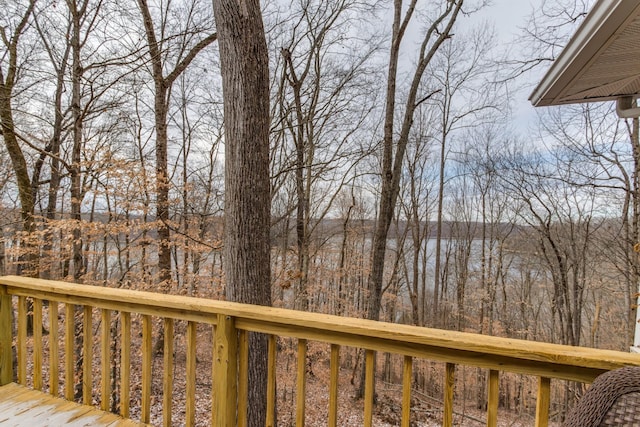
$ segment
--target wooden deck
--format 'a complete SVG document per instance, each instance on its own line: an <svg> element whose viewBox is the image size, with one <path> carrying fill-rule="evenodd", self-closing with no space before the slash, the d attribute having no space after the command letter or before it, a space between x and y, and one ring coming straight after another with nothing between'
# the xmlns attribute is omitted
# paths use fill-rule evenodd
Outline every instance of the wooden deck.
<svg viewBox="0 0 640 427"><path fill-rule="evenodd" d="M125 419L117 415L101 411L95 408L67 401L39 391L32 390L15 383L11 383L0 387L0 426L4 427L15 426L43 427L72 426L98 426L125 427L144 426L148 425Z"/></svg>

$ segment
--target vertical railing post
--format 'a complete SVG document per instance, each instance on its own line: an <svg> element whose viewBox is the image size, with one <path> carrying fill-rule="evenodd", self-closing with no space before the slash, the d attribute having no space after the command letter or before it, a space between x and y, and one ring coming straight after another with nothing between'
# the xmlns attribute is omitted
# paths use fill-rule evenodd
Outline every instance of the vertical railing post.
<svg viewBox="0 0 640 427"><path fill-rule="evenodd" d="M372 350L365 350L365 380L364 413L364 427L371 427L373 424L373 408L374 400L375 378L375 371L376 353Z"/></svg>
<svg viewBox="0 0 640 427"><path fill-rule="evenodd" d="M306 409L306 373L307 347L307 339L298 339L297 356L296 390L296 427L304 427L305 423Z"/></svg>
<svg viewBox="0 0 640 427"><path fill-rule="evenodd" d="M217 317L217 324L215 330L215 339L214 366L215 374L214 378L215 396L216 421L215 425L221 427L235 427L237 419L238 379L238 338L234 318L220 313Z"/></svg>
<svg viewBox="0 0 640 427"><path fill-rule="evenodd" d="M445 372L444 397L443 422L443 427L449 427L453 426L453 407L454 397L455 377L455 373L456 365L452 363L446 363Z"/></svg>
<svg viewBox="0 0 640 427"><path fill-rule="evenodd" d="M550 395L550 378L540 377L539 379L538 388L536 408L536 416L535 427L547 427L549 419Z"/></svg>
<svg viewBox="0 0 640 427"><path fill-rule="evenodd" d="M497 420L499 401L499 371L495 370L490 370L489 375L488 392L487 423L487 427L497 427Z"/></svg>
<svg viewBox="0 0 640 427"><path fill-rule="evenodd" d="M0 386L7 384L13 381L13 367L12 336L12 313L13 311L11 297L8 293L6 285L0 285Z"/></svg>
<svg viewBox="0 0 640 427"><path fill-rule="evenodd" d="M401 421L402 427L409 427L411 424L410 420L411 416L411 390L412 386L413 364L413 357L405 355L403 363L403 380L402 403L402 417Z"/></svg>

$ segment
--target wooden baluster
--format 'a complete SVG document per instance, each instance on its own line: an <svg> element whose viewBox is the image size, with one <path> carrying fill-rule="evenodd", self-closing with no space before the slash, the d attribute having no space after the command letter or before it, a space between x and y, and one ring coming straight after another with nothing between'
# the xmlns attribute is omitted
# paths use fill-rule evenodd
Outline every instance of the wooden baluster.
<svg viewBox="0 0 640 427"><path fill-rule="evenodd" d="M402 404L402 427L410 427L411 403L411 394L412 374L412 370L413 358L410 356L404 356L403 363L403 381Z"/></svg>
<svg viewBox="0 0 640 427"><path fill-rule="evenodd" d="M92 306L84 306L83 325L83 387L83 404L88 405L93 405L93 400L92 396L93 390L92 372L93 346L92 315Z"/></svg>
<svg viewBox="0 0 640 427"><path fill-rule="evenodd" d="M547 427L549 419L550 391L550 378L540 377L539 379L537 396L536 409L536 416L535 427Z"/></svg>
<svg viewBox="0 0 640 427"><path fill-rule="evenodd" d="M18 340L17 351L18 373L18 380L19 384L26 385L27 371L26 367L27 349L27 306L26 297L22 296L18 296Z"/></svg>
<svg viewBox="0 0 640 427"><path fill-rule="evenodd" d="M307 344L307 339L298 339L297 354L296 398L296 427L304 427L305 423L306 397L306 366Z"/></svg>
<svg viewBox="0 0 640 427"><path fill-rule="evenodd" d="M373 404L374 398L375 376L375 352L372 350L366 350L365 355L365 386L364 409L364 423L365 427L371 427L373 419Z"/></svg>
<svg viewBox="0 0 640 427"><path fill-rule="evenodd" d="M454 395L455 377L455 373L456 365L452 363L446 363L445 372L444 397L443 424L444 427L451 427L453 424L453 405Z"/></svg>
<svg viewBox="0 0 640 427"><path fill-rule="evenodd" d="M277 350L277 337L274 335L270 335L268 341L268 367L267 390L267 404L266 427L275 427L276 394L276 370L277 366L276 362Z"/></svg>
<svg viewBox="0 0 640 427"><path fill-rule="evenodd" d="M75 306L71 304L65 304L65 398L70 401L74 401L74 388L75 384L74 367L74 356L75 320Z"/></svg>
<svg viewBox="0 0 640 427"><path fill-rule="evenodd" d="M487 421L487 427L497 427L497 417L499 398L499 371L494 370L490 370L489 376L488 393Z"/></svg>
<svg viewBox="0 0 640 427"><path fill-rule="evenodd" d="M131 329L131 314L128 312L120 312L121 328L121 352L120 375L120 415L125 418L129 418L130 400L130 365Z"/></svg>
<svg viewBox="0 0 640 427"><path fill-rule="evenodd" d="M336 344L332 344L331 347L330 372L330 381L329 392L330 396L329 401L329 411L328 415L330 427L337 427L337 417L338 401L339 381L340 359L340 346Z"/></svg>
<svg viewBox="0 0 640 427"><path fill-rule="evenodd" d="M141 399L142 403L141 414L141 421L144 423L150 423L151 394L152 372L152 321L150 315L142 315L142 382Z"/></svg>
<svg viewBox="0 0 640 427"><path fill-rule="evenodd" d="M195 385L196 379L196 329L197 323L190 321L187 324L187 341L186 350L187 350L186 371L186 425L190 427L195 425L195 393L196 389Z"/></svg>
<svg viewBox="0 0 640 427"><path fill-rule="evenodd" d="M13 310L12 303L12 297L8 293L7 286L0 286L0 386L11 383L13 381L12 330L12 314Z"/></svg>
<svg viewBox="0 0 640 427"><path fill-rule="evenodd" d="M101 311L101 409L104 411L110 411L111 386L110 363L111 363L110 346L111 311L103 308Z"/></svg>
<svg viewBox="0 0 640 427"><path fill-rule="evenodd" d="M170 318L164 318L164 337L163 362L164 366L163 377L163 425L166 427L170 427L172 424L172 400L174 373L174 359L173 355L174 347L174 320Z"/></svg>
<svg viewBox="0 0 640 427"><path fill-rule="evenodd" d="M220 426L236 426L237 397L237 387L238 341L234 318L221 314L217 316L217 325L215 329L215 375L214 380L215 384L216 412L216 421L213 425Z"/></svg>
<svg viewBox="0 0 640 427"><path fill-rule="evenodd" d="M239 363L238 382L238 416L237 423L238 427L246 427L247 423L248 395L248 367L249 363L248 334L247 330L240 330L238 334L238 341L239 345L238 350Z"/></svg>
<svg viewBox="0 0 640 427"><path fill-rule="evenodd" d="M49 391L52 396L58 396L59 388L59 341L58 318L58 302L54 301L49 301L48 310L49 308L49 385Z"/></svg>
<svg viewBox="0 0 640 427"><path fill-rule="evenodd" d="M212 380L211 395L211 426L216 425L217 415L218 410L216 406L217 402L216 397L216 341L216 330L217 326L214 324L212 327L212 348L211 375Z"/></svg>
<svg viewBox="0 0 640 427"><path fill-rule="evenodd" d="M43 305L41 299L35 298L33 300L33 378L33 386L35 390L41 391L43 386L42 374L43 368L43 349L42 332L43 324L42 309Z"/></svg>

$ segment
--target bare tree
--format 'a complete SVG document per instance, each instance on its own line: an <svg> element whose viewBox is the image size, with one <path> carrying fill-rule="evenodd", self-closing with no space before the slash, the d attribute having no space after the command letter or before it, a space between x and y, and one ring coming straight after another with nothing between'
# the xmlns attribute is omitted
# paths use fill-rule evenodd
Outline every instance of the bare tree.
<svg viewBox="0 0 640 427"><path fill-rule="evenodd" d="M22 4L17 4L13 6L20 9L16 10L17 21L14 27L6 26L0 27L0 33L4 47L0 61L0 121L2 128L2 136L12 164L17 184L20 203L23 230L26 236L34 231L35 223L33 218L36 198L36 190L32 185L26 160L14 122L14 109L12 103L13 93L19 73L20 64L18 60L20 39L27 27L35 6L36 0L30 0L22 11ZM33 275L37 274L36 263L36 254L33 250L27 249L22 262L19 266L19 271Z"/></svg>
<svg viewBox="0 0 640 427"><path fill-rule="evenodd" d="M185 27L176 34L168 34L168 20L171 16L170 12L171 2L167 2L159 8L160 14L159 22L155 22L148 0L137 0L143 20L154 88L155 151L156 159L156 215L158 222L158 257L159 281L166 290L172 280L171 269L171 235L169 221L169 202L170 185L168 165L168 130L167 119L172 87L177 78L181 75L200 52L217 39L217 34L208 28L206 15L201 17L202 11L198 9L199 3L195 1L189 3L185 9L184 23ZM194 32L202 37L195 42Z"/></svg>
<svg viewBox="0 0 640 427"><path fill-rule="evenodd" d="M342 0L334 2L305 0L293 3L290 21L285 27L287 31L276 40L282 44L275 72L277 79L274 106L274 143L284 145L275 149L291 152L280 165L279 179L291 179L295 188L291 209L295 214L295 227L297 258L297 278L294 289L295 307L306 311L309 301L308 283L312 255L311 241L314 231L329 211L344 182L352 177L351 170L356 167L360 158L365 155L352 140L364 137L363 126L375 104L375 94L370 89L375 75L369 63L378 46L375 37L368 37L361 30L356 37L346 35L352 28L362 25L376 8L355 0ZM333 185L322 185L329 180Z"/></svg>
<svg viewBox="0 0 640 427"><path fill-rule="evenodd" d="M411 277L406 279L409 284L409 295L412 308L412 320L414 324L422 326L426 324L427 305L429 301L427 289L427 276L429 252L427 247L431 230L430 218L433 213L433 201L434 187L437 181L432 165L436 140L433 134L436 130L431 127L437 113L434 109L423 104L419 108L411 138L407 148L406 171L402 179L400 196L401 200L401 211L406 219L411 236L411 248L412 258L410 264L404 268Z"/></svg>
<svg viewBox="0 0 640 427"><path fill-rule="evenodd" d="M478 29L455 39L448 43L439 51L433 66L433 78L437 83L440 92L434 96L434 101L439 111L439 138L440 146L438 191L434 280L434 299L433 312L436 325L439 320L439 294L444 283L441 269L442 253L443 211L445 199L445 185L448 156L455 131L492 120L497 120L497 115L493 114L501 108L504 100L499 94L500 90L491 83L494 64L491 54L493 31L485 25Z"/></svg>
<svg viewBox="0 0 640 427"><path fill-rule="evenodd" d="M599 192L599 197L607 201L612 209L619 209L621 220L618 227L612 227L610 238L618 243L613 248L609 247L602 252L610 258L612 264L621 274L624 285L626 305L631 308L627 314L627 337L630 346L633 342L636 314L636 307L633 301L640 282L640 263L634 248L640 239L640 146L638 142L638 119L619 121L610 105L584 105L555 109L545 112L540 123L543 135L555 144L562 147L557 156L560 167L571 172L571 180L564 183L575 188L596 188Z"/></svg>
<svg viewBox="0 0 640 427"><path fill-rule="evenodd" d="M516 51L506 50L504 62L507 66L504 70L506 79L513 79L538 67L548 65L556 59L577 27L587 14L594 0L542 0L539 4L533 7L526 24L522 29L522 33L516 40L513 47Z"/></svg>
<svg viewBox="0 0 640 427"><path fill-rule="evenodd" d="M438 11L424 34L420 48L417 63L413 73L406 101L400 132L396 134L394 127L396 108L398 66L402 42L409 24L416 9L417 0L412 0L404 10L402 0L395 0L393 26L388 71L384 120L384 133L382 147L383 154L381 174L382 180L377 222L372 245L371 269L368 281L369 299L367 317L374 320L379 318L382 293L384 264L388 231L392 220L399 191L399 185L405 153L416 108L423 102L431 97L434 93L425 95L422 99L417 99L425 70L443 43L451 37L451 31L462 8L463 0L450 1Z"/></svg>

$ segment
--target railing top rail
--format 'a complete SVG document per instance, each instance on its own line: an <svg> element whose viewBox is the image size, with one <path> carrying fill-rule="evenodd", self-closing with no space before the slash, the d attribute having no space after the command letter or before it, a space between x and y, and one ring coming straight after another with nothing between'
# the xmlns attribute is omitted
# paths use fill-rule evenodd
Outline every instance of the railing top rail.
<svg viewBox="0 0 640 427"><path fill-rule="evenodd" d="M21 295L104 308L112 308L124 311L153 314L180 319L192 319L215 324L219 314L233 317L238 328L248 330L321 341L463 364L548 377L590 382L600 373L623 366L634 365L640 366L640 355L621 352L505 338L351 318L270 307L261 307L247 304L123 289L119 289L13 276L1 276L0 285L6 286L6 292L12 295Z"/></svg>

